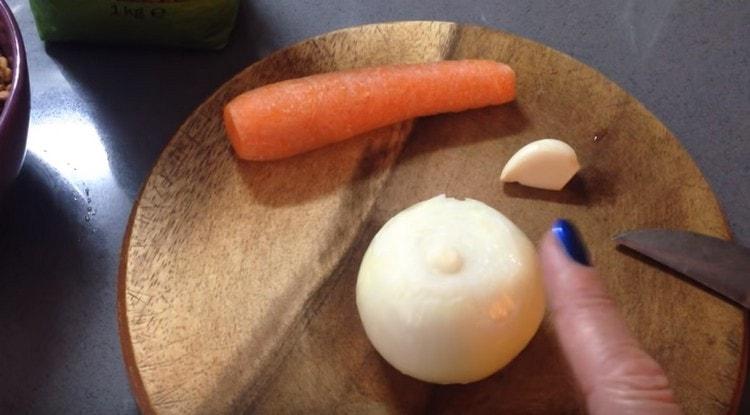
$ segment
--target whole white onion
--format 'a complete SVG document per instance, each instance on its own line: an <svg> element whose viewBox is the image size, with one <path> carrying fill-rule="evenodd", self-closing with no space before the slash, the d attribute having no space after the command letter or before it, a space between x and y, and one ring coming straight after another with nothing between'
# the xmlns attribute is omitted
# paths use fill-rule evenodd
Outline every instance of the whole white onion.
<svg viewBox="0 0 750 415"><path fill-rule="evenodd" d="M403 373L425 381L444 384L472 382L486 377L503 367L519 354L536 332L543 318L545 303L539 264L534 246L520 229L498 211L478 201L469 199L462 201L441 195L414 205L391 218L374 237L361 263L356 290L357 307L367 335L376 349L390 364Z"/></svg>

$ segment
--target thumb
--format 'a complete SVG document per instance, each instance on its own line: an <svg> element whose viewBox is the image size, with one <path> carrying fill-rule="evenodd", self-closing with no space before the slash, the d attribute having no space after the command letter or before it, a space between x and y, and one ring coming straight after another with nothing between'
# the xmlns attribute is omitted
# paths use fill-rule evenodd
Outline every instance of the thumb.
<svg viewBox="0 0 750 415"><path fill-rule="evenodd" d="M643 350L628 329L598 276L595 269L589 266L585 248L574 226L568 221L558 220L542 240L540 252L547 295L552 318L561 347L585 396L589 412L593 414L647 413L652 414L677 414L681 412L675 401L666 376L659 364Z"/></svg>

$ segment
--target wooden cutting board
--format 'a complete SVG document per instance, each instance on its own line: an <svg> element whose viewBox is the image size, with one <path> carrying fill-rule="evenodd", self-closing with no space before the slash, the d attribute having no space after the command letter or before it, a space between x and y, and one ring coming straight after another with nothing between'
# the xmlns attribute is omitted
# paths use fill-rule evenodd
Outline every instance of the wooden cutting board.
<svg viewBox="0 0 750 415"><path fill-rule="evenodd" d="M678 398L688 413L723 414L732 406L742 377L743 312L663 270L617 250L610 238L621 231L644 227L675 227L727 238L728 230L715 199L702 175L669 131L637 101L598 72L561 53L531 41L489 29L441 22L409 22L363 26L334 32L298 44L253 64L223 86L191 115L165 149L147 181L134 210L124 244L119 290L119 322L125 359L138 403L144 412L184 414L242 413L581 413L584 407L547 320L525 351L506 368L484 381L462 386L434 386L402 375L380 358L365 337L355 306L354 286L361 255L379 226L401 209L440 193L481 200L503 212L534 240L538 240L556 217L567 217L577 223L608 286L638 339L665 366ZM429 61L484 57L509 63L518 73L518 99L514 104L422 119L389 127L337 145L278 162L243 162L235 158L224 134L220 116L223 104L243 91L275 81L316 73L385 63ZM526 143L544 137L562 138L576 148L584 169L561 193L500 184L498 174L512 153Z"/></svg>

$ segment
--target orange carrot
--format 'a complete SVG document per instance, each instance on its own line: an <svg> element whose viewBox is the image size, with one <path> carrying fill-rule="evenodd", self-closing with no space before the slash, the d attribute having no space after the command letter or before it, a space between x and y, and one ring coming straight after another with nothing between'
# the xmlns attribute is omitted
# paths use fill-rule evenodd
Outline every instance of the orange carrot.
<svg viewBox="0 0 750 415"><path fill-rule="evenodd" d="M420 64L381 66L314 75L263 86L237 96L224 107L225 129L238 156L250 160L269 160L287 157L331 144L377 128L416 117L447 112L455 112L509 102L515 98L515 73L508 65L488 60L462 60Z"/></svg>

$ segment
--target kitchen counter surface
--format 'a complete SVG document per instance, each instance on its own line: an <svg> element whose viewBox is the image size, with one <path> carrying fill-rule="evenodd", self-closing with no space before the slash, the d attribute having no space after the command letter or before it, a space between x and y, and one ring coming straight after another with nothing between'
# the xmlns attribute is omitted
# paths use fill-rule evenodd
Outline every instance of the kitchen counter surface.
<svg viewBox="0 0 750 415"><path fill-rule="evenodd" d="M0 413L138 413L123 365L117 331L115 297L121 244L129 213L139 190L163 146L190 112L233 74L271 52L305 38L342 27L393 20L450 20L494 27L545 43L595 67L640 100L676 134L709 180L725 212L737 242L750 244L750 2L734 1L721 2L656 0L651 2L545 1L345 1L333 2L259 0L244 2L229 46L218 53L153 48L41 43L27 1L9 0L22 29L28 54L32 94L32 107L27 158L19 179L0 204L0 374Z"/></svg>

